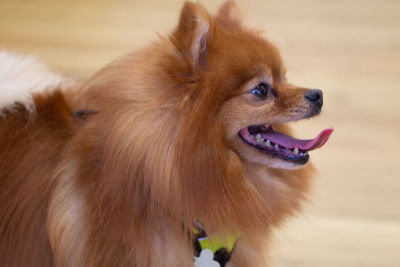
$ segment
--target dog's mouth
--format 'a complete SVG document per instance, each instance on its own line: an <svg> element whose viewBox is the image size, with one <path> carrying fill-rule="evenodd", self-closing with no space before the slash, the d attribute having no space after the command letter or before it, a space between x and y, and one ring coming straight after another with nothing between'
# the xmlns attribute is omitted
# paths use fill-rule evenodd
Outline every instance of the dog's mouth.
<svg viewBox="0 0 400 267"><path fill-rule="evenodd" d="M318 136L313 139L303 140L294 138L283 133L274 130L272 126L253 125L239 130L239 135L243 141L249 145L253 146L259 150L274 157L277 157L286 161L301 165L307 163L309 159L308 151L317 149L323 146L328 140L334 128L329 128L322 131Z"/></svg>

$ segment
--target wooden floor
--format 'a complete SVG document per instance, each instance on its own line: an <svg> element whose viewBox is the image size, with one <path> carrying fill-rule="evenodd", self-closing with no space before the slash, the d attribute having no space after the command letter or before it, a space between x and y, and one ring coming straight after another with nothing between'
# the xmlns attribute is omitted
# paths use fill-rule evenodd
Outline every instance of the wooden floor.
<svg viewBox="0 0 400 267"><path fill-rule="evenodd" d="M293 124L299 137L313 137L323 128L334 126L336 131L326 147L311 154L312 158L319 170L313 193L303 215L289 221L285 227L277 231L273 247L272 266L285 267L293 266L322 267L373 267L400 266L400 26L400 0L310 0L296 1L286 0L272 1L254 0L241 2L249 22L258 24L280 48L287 65L289 79L296 84L324 89L325 103L323 114L317 119ZM2 1L0 3L0 48L36 55L55 69L67 75L89 74L111 60L156 38L156 33L166 33L175 25L182 0L90 1L67 0L55 1ZM214 12L220 2L209 0L203 3Z"/></svg>

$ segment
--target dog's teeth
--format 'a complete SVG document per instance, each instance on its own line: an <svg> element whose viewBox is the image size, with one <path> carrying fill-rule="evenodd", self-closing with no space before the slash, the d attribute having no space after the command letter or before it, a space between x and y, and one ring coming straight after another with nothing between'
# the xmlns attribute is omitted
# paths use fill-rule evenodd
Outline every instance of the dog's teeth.
<svg viewBox="0 0 400 267"><path fill-rule="evenodd" d="M266 145L266 139L261 139L261 144Z"/></svg>
<svg viewBox="0 0 400 267"><path fill-rule="evenodd" d="M299 152L299 150L296 146L293 150L293 153L297 155Z"/></svg>
<svg viewBox="0 0 400 267"><path fill-rule="evenodd" d="M267 139L266 141L266 145L269 147L271 147L271 142Z"/></svg>
<svg viewBox="0 0 400 267"><path fill-rule="evenodd" d="M262 142L262 138L260 134L257 134L255 139L256 139L257 142L261 143Z"/></svg>
<svg viewBox="0 0 400 267"><path fill-rule="evenodd" d="M275 150L279 150L279 145L277 144L275 144Z"/></svg>

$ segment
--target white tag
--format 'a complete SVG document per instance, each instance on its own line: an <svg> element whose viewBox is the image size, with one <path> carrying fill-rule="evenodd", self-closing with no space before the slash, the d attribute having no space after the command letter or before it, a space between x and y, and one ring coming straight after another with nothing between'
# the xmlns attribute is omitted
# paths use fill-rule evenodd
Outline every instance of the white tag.
<svg viewBox="0 0 400 267"><path fill-rule="evenodd" d="M220 267L220 264L217 262L213 260L214 255L212 251L209 249L205 249L201 251L199 257L195 257L195 263L194 261L195 267Z"/></svg>

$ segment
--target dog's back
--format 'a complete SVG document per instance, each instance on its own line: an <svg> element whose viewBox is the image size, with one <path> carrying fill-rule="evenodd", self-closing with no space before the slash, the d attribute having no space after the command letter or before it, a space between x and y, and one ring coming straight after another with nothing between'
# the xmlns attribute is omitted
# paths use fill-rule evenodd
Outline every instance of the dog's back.
<svg viewBox="0 0 400 267"><path fill-rule="evenodd" d="M49 199L55 184L52 174L58 163L61 154L67 141L72 136L77 123L73 118L61 92L57 91L50 94L41 95L34 98L35 107L34 112L20 103L1 111L0 122L0 260L0 266L51 266L53 261L49 241L47 236L46 221Z"/></svg>

